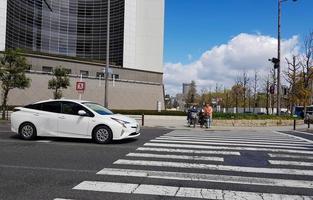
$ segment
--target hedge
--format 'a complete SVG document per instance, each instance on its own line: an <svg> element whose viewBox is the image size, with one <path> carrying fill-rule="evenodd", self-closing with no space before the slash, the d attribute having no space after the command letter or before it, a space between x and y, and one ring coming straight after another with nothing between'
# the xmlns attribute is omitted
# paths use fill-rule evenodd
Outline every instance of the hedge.
<svg viewBox="0 0 313 200"><path fill-rule="evenodd" d="M229 113L223 113L215 112L217 113L213 113L213 118L216 119L248 119L246 120L253 119L282 119L289 120L293 119L293 117L288 115L279 116L273 115L265 115L249 114L237 113L239 114ZM115 113L130 115L143 115L141 114L150 115L158 115L177 116L185 116L188 114L187 113L180 111L164 111L158 112L154 110L111 110Z"/></svg>

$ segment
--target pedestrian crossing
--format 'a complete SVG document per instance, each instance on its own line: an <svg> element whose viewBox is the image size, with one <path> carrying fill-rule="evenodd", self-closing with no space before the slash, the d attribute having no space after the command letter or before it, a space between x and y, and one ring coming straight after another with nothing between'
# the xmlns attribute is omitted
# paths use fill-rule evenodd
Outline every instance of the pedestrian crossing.
<svg viewBox="0 0 313 200"><path fill-rule="evenodd" d="M86 180L73 187L74 191L89 191L104 193L128 194L130 199L135 199L134 195L138 194L165 198L170 197L188 199L249 200L313 200L313 144L309 141L275 132L238 132L192 131L176 130L148 141L134 151L128 153L122 158L116 160L110 168L104 168L97 172L98 180Z"/></svg>

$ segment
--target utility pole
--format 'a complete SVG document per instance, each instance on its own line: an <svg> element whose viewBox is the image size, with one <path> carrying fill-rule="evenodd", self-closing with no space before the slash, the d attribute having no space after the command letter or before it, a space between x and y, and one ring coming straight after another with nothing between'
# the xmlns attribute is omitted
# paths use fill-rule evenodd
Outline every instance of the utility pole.
<svg viewBox="0 0 313 200"><path fill-rule="evenodd" d="M280 115L281 107L281 74L280 76L281 72L281 11L282 3L287 1L289 0L278 0L278 35L277 40L278 38L278 49L277 53L278 53L277 57L278 61L277 66L277 115ZM293 2L296 2L298 0L293 0Z"/></svg>
<svg viewBox="0 0 313 200"><path fill-rule="evenodd" d="M108 0L107 13L107 32L106 55L106 60L105 77L105 88L104 105L107 109L108 107L108 87L109 69L109 62L110 40L110 0Z"/></svg>
<svg viewBox="0 0 313 200"><path fill-rule="evenodd" d="M278 38L277 36L278 40L277 59L278 59L277 72L277 115L280 115L281 107L281 97L280 92L281 84L280 80L281 62L280 63L281 57L281 8L282 0L278 0Z"/></svg>

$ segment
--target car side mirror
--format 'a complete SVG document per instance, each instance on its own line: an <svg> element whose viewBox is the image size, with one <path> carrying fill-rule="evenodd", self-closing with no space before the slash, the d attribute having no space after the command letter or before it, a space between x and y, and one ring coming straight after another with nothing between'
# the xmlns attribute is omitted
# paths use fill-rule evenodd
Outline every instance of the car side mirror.
<svg viewBox="0 0 313 200"><path fill-rule="evenodd" d="M78 115L83 116L87 116L87 113L83 110L79 110L78 113Z"/></svg>

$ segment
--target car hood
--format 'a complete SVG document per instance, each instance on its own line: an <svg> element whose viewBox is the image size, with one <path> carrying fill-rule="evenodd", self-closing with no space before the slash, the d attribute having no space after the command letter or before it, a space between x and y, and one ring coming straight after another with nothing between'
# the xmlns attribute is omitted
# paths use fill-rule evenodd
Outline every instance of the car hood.
<svg viewBox="0 0 313 200"><path fill-rule="evenodd" d="M118 114L112 114L114 115L110 115L110 117L121 120L126 121L130 123L138 123L135 119L124 115Z"/></svg>

